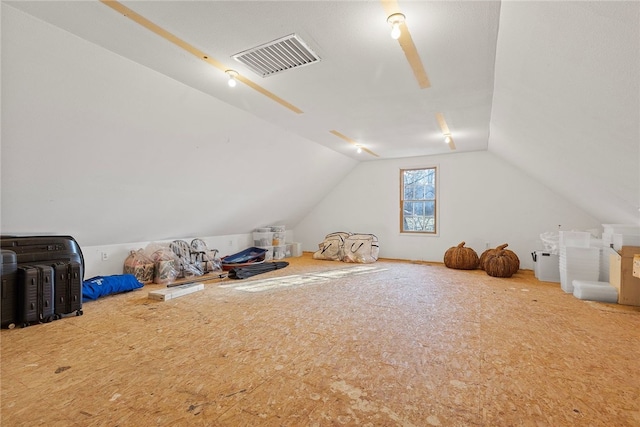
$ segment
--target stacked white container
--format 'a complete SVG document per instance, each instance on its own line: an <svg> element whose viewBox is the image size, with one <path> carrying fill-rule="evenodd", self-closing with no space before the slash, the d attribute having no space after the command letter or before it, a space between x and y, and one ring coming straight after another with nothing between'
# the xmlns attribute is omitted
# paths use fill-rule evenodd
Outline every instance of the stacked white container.
<svg viewBox="0 0 640 427"><path fill-rule="evenodd" d="M284 259L286 255L286 233L285 226L281 225L275 225L270 227L272 234L273 255L273 259L277 260Z"/></svg>
<svg viewBox="0 0 640 427"><path fill-rule="evenodd" d="M291 242L293 243L289 243L290 247L290 252L289 256L292 257L298 257L302 256L302 252L301 243L297 242Z"/></svg>
<svg viewBox="0 0 640 427"><path fill-rule="evenodd" d="M574 289L573 280L598 281L600 270L600 247L590 247L590 233L586 232L576 232L572 231L568 232L560 231L560 247L559 262L561 287L564 292L569 293L573 293ZM597 242L595 246L600 246Z"/></svg>
<svg viewBox="0 0 640 427"><path fill-rule="evenodd" d="M622 246L640 246L640 225L628 224L603 224L603 232L602 237L605 245L613 247L616 251L620 251Z"/></svg>
<svg viewBox="0 0 640 427"><path fill-rule="evenodd" d="M265 254L265 261L272 261L274 253L274 248L272 244L274 234L269 226L264 228L257 228L253 233L253 238L254 246L262 249L266 249L267 251Z"/></svg>
<svg viewBox="0 0 640 427"><path fill-rule="evenodd" d="M601 259L600 281L609 281L610 277L610 255L621 250L622 246L640 246L640 225L635 224L602 224L603 228L602 239L603 247Z"/></svg>

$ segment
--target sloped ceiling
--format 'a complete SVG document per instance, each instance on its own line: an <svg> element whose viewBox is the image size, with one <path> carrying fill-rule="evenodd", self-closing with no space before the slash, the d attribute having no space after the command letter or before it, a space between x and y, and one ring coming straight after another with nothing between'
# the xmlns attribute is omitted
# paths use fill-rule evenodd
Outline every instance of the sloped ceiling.
<svg viewBox="0 0 640 427"><path fill-rule="evenodd" d="M605 223L638 223L640 215L640 2L502 2L497 50L495 82L490 129L489 150L498 154Z"/></svg>
<svg viewBox="0 0 640 427"><path fill-rule="evenodd" d="M225 72L101 2L6 2L16 8L310 140L360 161L488 150L504 158L605 222L638 221L640 204L640 143L639 108L640 40L638 32L640 4L636 2L562 2L402 1L395 2L361 1L128 1L120 3L223 66L237 70L244 78L300 109L302 114L294 113L245 83L228 89ZM318 63L263 79L232 59L233 54L295 32L322 58ZM419 88L401 45L389 37L388 11L395 8L406 15L406 24L432 87ZM456 144L453 153L445 143L435 114L443 113ZM362 144L369 152L356 154L353 143ZM347 137L352 143L336 136L336 132Z"/></svg>
<svg viewBox="0 0 640 427"><path fill-rule="evenodd" d="M182 46L174 44L100 1L57 2L7 2L12 6L112 51L339 152L359 160L450 153L435 115L442 112L453 135L457 151L487 150L500 2L488 2L268 1L126 1L111 5L130 10L179 40ZM262 78L231 57L237 53L293 33L299 35L321 58L320 63ZM398 41L391 38L386 10L398 10L406 15L406 23L431 84L430 88L421 89ZM240 75L301 110L301 115L292 112L244 83L231 90L226 84L225 68L237 70ZM337 136L333 130L362 145L379 156L357 154L354 146ZM184 49L184 43L223 65L221 70Z"/></svg>

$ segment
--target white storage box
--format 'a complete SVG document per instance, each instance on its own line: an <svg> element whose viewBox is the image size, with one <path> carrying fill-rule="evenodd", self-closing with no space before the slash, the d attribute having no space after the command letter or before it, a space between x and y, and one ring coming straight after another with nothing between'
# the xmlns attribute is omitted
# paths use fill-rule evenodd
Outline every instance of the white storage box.
<svg viewBox="0 0 640 427"><path fill-rule="evenodd" d="M561 283L560 277L559 256L560 255L542 251L536 251L532 253L534 264L534 273L536 278L541 281Z"/></svg>
<svg viewBox="0 0 640 427"><path fill-rule="evenodd" d="M620 251L623 246L640 246L640 235L621 234L613 233L611 237L613 247L616 251Z"/></svg>
<svg viewBox="0 0 640 427"><path fill-rule="evenodd" d="M600 276L600 248L589 248L561 246L559 257L560 281L562 290L568 293L573 293L573 280L597 281Z"/></svg>
<svg viewBox="0 0 640 427"><path fill-rule="evenodd" d="M274 247L272 246L257 246L261 249L266 249L267 251L265 254L265 261L269 261L273 260L274 254Z"/></svg>
<svg viewBox="0 0 640 427"><path fill-rule="evenodd" d="M273 259L277 260L284 259L286 255L286 245L283 245L279 246L274 246L273 249Z"/></svg>
<svg viewBox="0 0 640 427"><path fill-rule="evenodd" d="M617 289L610 285L608 282L593 281L573 280L573 295L578 299L612 303L617 303L618 299L618 294Z"/></svg>
<svg viewBox="0 0 640 427"><path fill-rule="evenodd" d="M560 246L576 247L587 248L590 246L590 232L568 231L560 231L559 234L560 239L559 240Z"/></svg>
<svg viewBox="0 0 640 427"><path fill-rule="evenodd" d="M302 254L301 243L297 242L293 242L289 244L291 245L290 249L290 255L288 256L294 257L298 257L302 256Z"/></svg>
<svg viewBox="0 0 640 427"><path fill-rule="evenodd" d="M273 236L273 232L254 232L253 234L254 246L261 247L272 246Z"/></svg>
<svg viewBox="0 0 640 427"><path fill-rule="evenodd" d="M273 246L280 246L285 245L285 242L286 234L283 230L282 232L273 232L272 243Z"/></svg>
<svg viewBox="0 0 640 427"><path fill-rule="evenodd" d="M603 234L615 234L636 235L640 235L640 224L602 224L604 230Z"/></svg>

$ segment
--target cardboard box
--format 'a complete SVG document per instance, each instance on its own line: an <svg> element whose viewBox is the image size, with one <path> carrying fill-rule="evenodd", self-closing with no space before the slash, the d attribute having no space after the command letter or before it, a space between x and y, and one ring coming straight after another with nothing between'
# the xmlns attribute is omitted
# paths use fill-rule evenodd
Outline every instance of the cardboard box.
<svg viewBox="0 0 640 427"><path fill-rule="evenodd" d="M618 303L626 305L640 306L640 278L633 275L633 267L635 255L640 253L640 247L636 246L623 246L619 252L611 254L610 259L610 284L618 289Z"/></svg>
<svg viewBox="0 0 640 427"><path fill-rule="evenodd" d="M636 254L634 255L633 266L633 276L639 278L640 278L640 254Z"/></svg>

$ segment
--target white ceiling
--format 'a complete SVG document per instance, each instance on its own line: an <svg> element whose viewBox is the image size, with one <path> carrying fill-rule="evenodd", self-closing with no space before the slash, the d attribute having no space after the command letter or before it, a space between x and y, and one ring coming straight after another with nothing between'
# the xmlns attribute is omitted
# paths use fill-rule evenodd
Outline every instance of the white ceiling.
<svg viewBox="0 0 640 427"><path fill-rule="evenodd" d="M368 153L356 154L354 146L329 132L335 130L384 158L419 156L451 152L444 142L435 114L442 113L451 131L458 152L487 150L500 2L446 2L400 1L397 8L406 15L406 23L431 83L431 88L420 89L399 42L391 38L384 5L378 1L127 1L121 3L167 31L303 111L298 115L242 83L232 90L226 84L226 76L223 72L97 1L73 2L7 2L15 7L119 54L332 149L360 160L377 159ZM232 58L234 54L292 33L299 35L322 58L319 63L262 78Z"/></svg>
<svg viewBox="0 0 640 427"><path fill-rule="evenodd" d="M360 161L452 153L444 141L435 113L443 113L459 152L490 150L604 222L639 222L640 199L640 3L599 1L501 1L397 1L397 8L406 15L408 28L432 86L421 90L398 41L391 39L386 21L388 10L378 1L127 1L121 3L170 33L303 111L298 115L243 83L230 90L225 73L98 1L42 2L6 2L18 9L312 141ZM321 57L321 62L263 79L232 59L231 55L295 32ZM353 145L330 133L337 131L380 156L356 153Z"/></svg>

